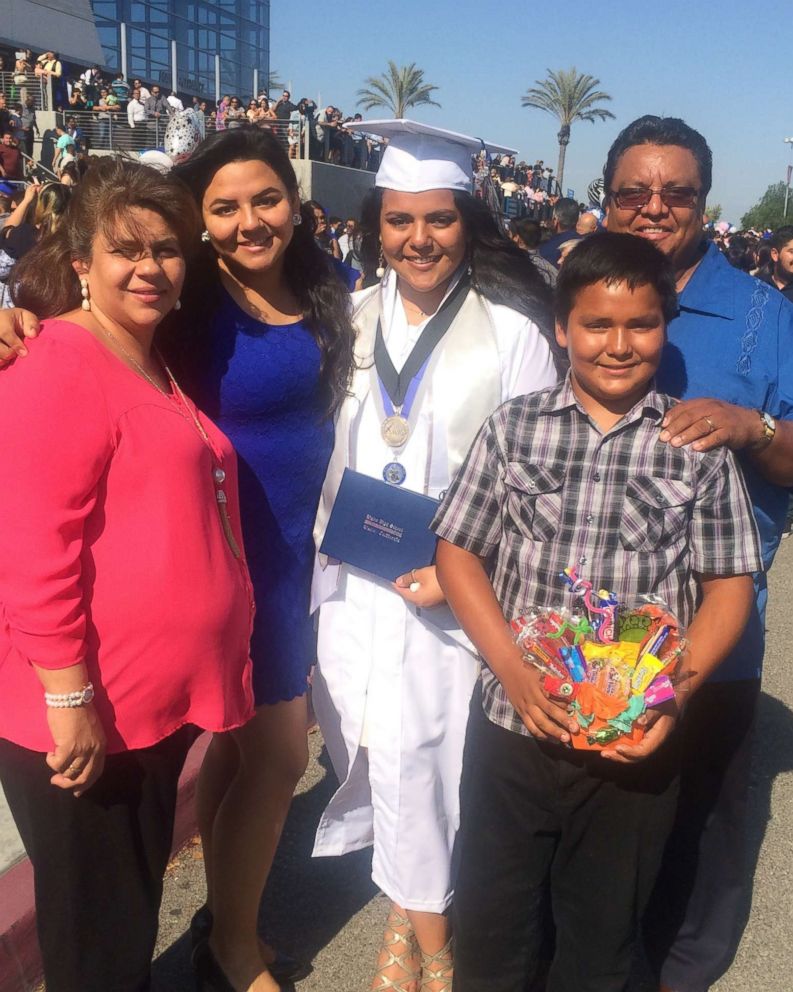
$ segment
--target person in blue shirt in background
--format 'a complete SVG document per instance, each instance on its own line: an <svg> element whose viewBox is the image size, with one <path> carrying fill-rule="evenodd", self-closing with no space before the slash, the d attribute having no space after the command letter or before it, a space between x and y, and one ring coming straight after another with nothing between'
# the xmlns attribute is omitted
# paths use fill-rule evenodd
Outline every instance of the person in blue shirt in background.
<svg viewBox="0 0 793 992"><path fill-rule="evenodd" d="M691 445L699 451L725 445L735 451L743 468L761 538L764 568L769 569L782 536L793 478L793 305L768 285L732 267L714 245L703 241L703 213L711 184L712 156L704 137L681 120L647 115L627 125L611 147L605 168L606 226L611 231L632 233L648 239L673 260L679 297L679 315L669 324L667 344L657 378L657 388L683 400L667 416L659 439L674 446ZM659 973L661 992L704 992L729 968L741 937L746 884L745 843L752 728L761 679L767 594L766 574L755 574L755 609L740 642L709 683L693 698L681 728L685 752L698 760L684 760L678 816L644 929L648 952Z"/></svg>

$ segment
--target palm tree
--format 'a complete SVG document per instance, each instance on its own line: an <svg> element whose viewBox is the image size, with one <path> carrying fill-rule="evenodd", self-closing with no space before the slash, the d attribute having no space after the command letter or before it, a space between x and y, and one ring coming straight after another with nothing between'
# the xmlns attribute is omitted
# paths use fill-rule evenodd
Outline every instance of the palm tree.
<svg viewBox="0 0 793 992"><path fill-rule="evenodd" d="M547 78L542 81L536 80L537 86L529 89L522 99L522 106L538 108L551 114L557 118L561 126L557 135L559 146L559 157L556 177L561 190L562 185L566 152L570 139L571 126L574 122L613 119L615 115L608 110L595 105L600 102L612 100L611 96L596 89L600 84L600 80L585 74L579 74L573 66L570 70L547 70Z"/></svg>
<svg viewBox="0 0 793 992"><path fill-rule="evenodd" d="M271 69L268 74L267 89L268 95L276 90L284 88L285 84L280 80L278 70L273 70Z"/></svg>
<svg viewBox="0 0 793 992"><path fill-rule="evenodd" d="M384 107L390 110L395 118L403 118L408 109L415 106L426 105L441 106L431 96L438 87L424 82L424 71L412 63L407 66L399 67L390 59L388 72L378 77L368 77L365 81L366 87L358 91L358 104L367 110L377 107Z"/></svg>

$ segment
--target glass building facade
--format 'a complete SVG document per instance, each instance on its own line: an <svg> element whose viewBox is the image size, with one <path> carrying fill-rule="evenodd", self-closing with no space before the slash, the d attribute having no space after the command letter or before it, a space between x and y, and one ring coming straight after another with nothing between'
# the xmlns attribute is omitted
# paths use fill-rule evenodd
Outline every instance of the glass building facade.
<svg viewBox="0 0 793 992"><path fill-rule="evenodd" d="M125 66L128 80L138 76L145 82L156 82L169 90L172 79L172 42L176 43L177 89L181 93L215 99L217 85L221 94L237 95L243 98L253 95L254 69L258 71L258 88L266 88L269 71L269 0L90 0L107 67L117 70ZM219 61L219 84L216 78Z"/></svg>

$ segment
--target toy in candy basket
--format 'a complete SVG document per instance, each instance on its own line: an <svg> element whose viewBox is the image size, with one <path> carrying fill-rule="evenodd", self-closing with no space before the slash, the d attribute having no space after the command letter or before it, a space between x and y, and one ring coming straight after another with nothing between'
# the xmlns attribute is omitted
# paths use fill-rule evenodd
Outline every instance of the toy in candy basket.
<svg viewBox="0 0 793 992"><path fill-rule="evenodd" d="M686 680L682 669L686 642L677 619L659 599L648 595L632 606L620 604L614 594L603 589L594 594L592 584L580 578L574 568L568 568L559 576L583 602L584 610L537 609L512 621L510 626L526 660L542 672L542 687L553 700L567 704L582 730L570 738L575 749L599 750L617 743L636 744L644 737L644 728L636 722L648 710L675 698L675 686Z"/></svg>

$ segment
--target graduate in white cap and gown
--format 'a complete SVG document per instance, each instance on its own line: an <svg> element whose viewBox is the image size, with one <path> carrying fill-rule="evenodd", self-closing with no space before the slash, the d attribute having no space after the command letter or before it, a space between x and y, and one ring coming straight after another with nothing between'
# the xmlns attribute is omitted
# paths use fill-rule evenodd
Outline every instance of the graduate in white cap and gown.
<svg viewBox="0 0 793 992"><path fill-rule="evenodd" d="M437 499L448 488L481 424L501 404L514 396L548 387L558 380L550 342L550 306L546 286L527 256L506 238L485 205L471 196L471 155L482 147L481 141L409 121L360 121L358 128L390 139L362 217L364 229L379 238L381 257L378 284L353 295L357 363L350 391L338 414L335 442L314 531L319 549L345 467ZM447 911L452 898L451 855L459 818L458 790L469 702L478 674L477 656L444 603L433 566L417 568L391 582L317 554L312 606L320 606L313 703L340 786L323 814L316 835L314 856L339 855L373 845L373 880L393 902L372 989L441 992L451 989L452 961Z"/></svg>

